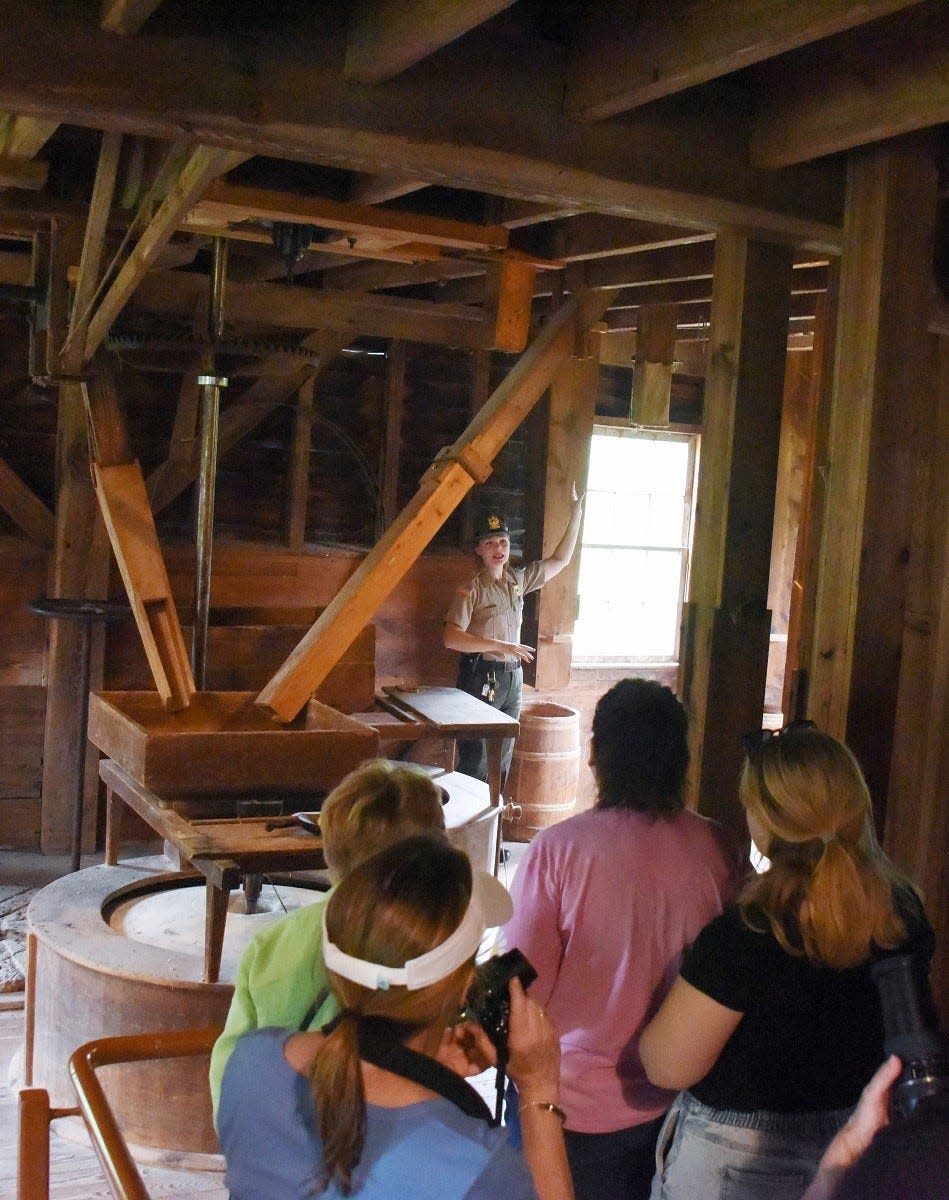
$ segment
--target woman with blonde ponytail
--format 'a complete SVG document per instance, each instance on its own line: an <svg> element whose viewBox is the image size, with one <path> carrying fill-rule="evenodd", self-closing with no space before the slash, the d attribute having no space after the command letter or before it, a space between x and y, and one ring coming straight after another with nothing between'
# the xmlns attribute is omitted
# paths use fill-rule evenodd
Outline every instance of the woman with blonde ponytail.
<svg viewBox="0 0 949 1200"><path fill-rule="evenodd" d="M517 979L511 983L508 1072L520 1090L523 1153L510 1146L505 1129L493 1127L486 1105L461 1076L479 1073L494 1061L494 1048L479 1025L460 1019L473 974L474 957L487 927L501 924L511 916L510 898L496 878L473 870L466 856L442 839L421 835L404 840L363 862L344 878L327 902L323 924L323 958L341 1013L320 1031L257 1030L238 1039L224 1071L217 1127L227 1164L225 1181L233 1200L302 1200L320 1195L413 1200L422 1195L454 1200L573 1200L559 1105L559 1046L556 1031L542 1009L526 997Z"/></svg>
<svg viewBox="0 0 949 1200"><path fill-rule="evenodd" d="M681 1090L660 1133L651 1200L704 1200L712 1196L751 1200L799 1200L815 1171L825 1146L843 1124L883 1058L883 1018L869 967L885 953L914 954L926 972L935 942L917 893L881 851L874 832L869 792L851 751L808 721L796 723L779 732L748 739L739 792L753 842L765 859L761 873L749 879L736 902L701 932L685 956L679 977L639 1041L646 1074L656 1085Z"/></svg>

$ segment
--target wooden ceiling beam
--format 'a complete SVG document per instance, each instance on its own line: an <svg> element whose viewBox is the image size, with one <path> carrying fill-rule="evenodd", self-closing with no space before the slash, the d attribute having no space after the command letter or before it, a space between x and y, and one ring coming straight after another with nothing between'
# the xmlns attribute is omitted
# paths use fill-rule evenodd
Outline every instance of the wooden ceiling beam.
<svg viewBox="0 0 949 1200"><path fill-rule="evenodd" d="M53 135L61 123L36 117L17 115L13 113L3 153L11 157L32 159ZM126 34L135 33L162 0L102 0L101 25L103 29Z"/></svg>
<svg viewBox="0 0 949 1200"><path fill-rule="evenodd" d="M228 184L219 180L211 184L191 215L191 219L221 218L235 222L252 219L311 225L355 235L380 235L389 239L463 250L503 250L508 246L509 232L503 225L484 225L336 201L330 199Z"/></svg>
<svg viewBox="0 0 949 1200"><path fill-rule="evenodd" d="M711 235L662 224L632 220L600 213L583 213L568 219L558 226L558 232L562 232L562 242L557 248L557 257L570 262L635 252L640 253L650 250L708 240Z"/></svg>
<svg viewBox="0 0 949 1200"><path fill-rule="evenodd" d="M755 162L772 170L949 122L949 38L946 33L947 10L944 3L931 3L874 27L853 31L777 63L767 63L756 70L756 81L764 99L751 133L750 152Z"/></svg>
<svg viewBox="0 0 949 1200"><path fill-rule="evenodd" d="M55 536L55 518L51 511L4 461L0 458L0 506L26 534L29 538L45 546L52 546Z"/></svg>
<svg viewBox="0 0 949 1200"><path fill-rule="evenodd" d="M238 283L229 280L225 292L224 306L226 323L255 325L268 328L324 330L352 337L370 335L473 349L482 347L485 330L484 312L471 306L430 302L273 283ZM135 310L188 318L206 302L209 278L193 272L151 272L138 286L129 306Z"/></svg>
<svg viewBox="0 0 949 1200"><path fill-rule="evenodd" d="M584 25L588 32L567 72L566 111L587 120L600 120L744 68L919 3L919 0L816 0L760 0L752 5L745 0L688 0L686 4L670 5L667 0L649 0L632 10L611 0L599 0L585 15Z"/></svg>
<svg viewBox="0 0 949 1200"><path fill-rule="evenodd" d="M45 186L48 173L48 163L4 154L0 159L0 187L11 187L34 191L42 190Z"/></svg>
<svg viewBox="0 0 949 1200"><path fill-rule="evenodd" d="M199 146L192 153L178 180L168 193L98 305L89 323L84 358L91 359L107 334L114 320L171 238L184 216L213 179L244 160L245 154Z"/></svg>
<svg viewBox="0 0 949 1200"><path fill-rule="evenodd" d="M748 168L743 134L748 115L732 110L640 111L624 122L585 125L563 117L561 64L540 45L535 63L498 51L459 62L449 49L392 86L374 92L344 83L332 44L289 48L284 41L262 39L249 44L239 65L223 40L153 36L137 41L135 55L116 56L113 34L56 19L37 0L14 0L14 17L0 25L0 105L32 115L162 138L190 137L201 143L365 172L398 171L435 183L568 208L594 208L617 215L704 229L738 226L775 239L837 251L842 200L842 168L836 162L779 173ZM35 48L27 63L19 51L26 39Z"/></svg>
<svg viewBox="0 0 949 1200"><path fill-rule="evenodd" d="M514 0L454 0L450 3L432 4L430 0L359 0L354 7L349 26L345 60L345 77L366 84L377 84L396 76L511 5Z"/></svg>
<svg viewBox="0 0 949 1200"><path fill-rule="evenodd" d="M352 288L369 291L391 288L432 284L441 284L451 280L484 277L487 263L463 259L441 259L433 261L407 265L400 265L381 262L366 262L340 266L323 272L322 280L325 286L346 290Z"/></svg>
<svg viewBox="0 0 949 1200"><path fill-rule="evenodd" d="M37 117L14 115L11 120L4 149L6 156L13 158L32 159L59 127L59 122L47 120Z"/></svg>
<svg viewBox="0 0 949 1200"><path fill-rule="evenodd" d="M161 0L102 0L100 23L102 29L125 35L131 35L138 31L153 12L159 7Z"/></svg>
<svg viewBox="0 0 949 1200"><path fill-rule="evenodd" d="M62 366L66 374L75 375L81 371L84 358L89 319L100 278L101 264L109 215L116 186L122 141L122 134L106 131L102 136L99 156L83 241L78 277L74 291L68 334L61 353Z"/></svg>
<svg viewBox="0 0 949 1200"><path fill-rule="evenodd" d="M358 173L352 181L349 198L352 203L369 205L378 204L395 199L427 187L427 182L396 170L382 173Z"/></svg>

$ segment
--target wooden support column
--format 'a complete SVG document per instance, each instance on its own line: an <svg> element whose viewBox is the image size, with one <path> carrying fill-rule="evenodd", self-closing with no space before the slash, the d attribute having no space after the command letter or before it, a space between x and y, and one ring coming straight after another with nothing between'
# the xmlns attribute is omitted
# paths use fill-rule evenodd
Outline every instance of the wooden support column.
<svg viewBox="0 0 949 1200"><path fill-rule="evenodd" d="M384 398L385 425L380 476L380 485L383 526L388 527L396 517L398 510L398 486L401 457L401 433L404 410L405 389L406 343L395 338L388 345Z"/></svg>
<svg viewBox="0 0 949 1200"><path fill-rule="evenodd" d="M828 290L818 299L806 422L808 445L801 488L801 497L793 579L791 587L782 707L785 722L804 718L807 712L815 619L817 572L822 536L828 474L828 444L834 360L834 346L839 288L839 261L835 259L828 266Z"/></svg>
<svg viewBox="0 0 949 1200"><path fill-rule="evenodd" d="M940 336L933 354L935 376L920 392L935 399L931 417L918 426L920 438L912 500L913 523L910 537L906 605L903 627L902 653L884 837L885 849L921 887L938 940L931 978L944 1029L949 1027L949 873L946 869L946 848L949 844L949 587L949 335Z"/></svg>
<svg viewBox="0 0 949 1200"><path fill-rule="evenodd" d="M828 488L818 582L808 715L852 747L867 777L878 820L881 824L889 783L909 584L913 524L921 502L916 492L920 455L926 455L935 425L936 390L930 386L930 344L926 326L930 302L932 237L937 205L936 165L929 141L915 138L852 154L848 174L835 366L828 450Z"/></svg>
<svg viewBox="0 0 949 1200"><path fill-rule="evenodd" d="M387 596L392 591L475 482L483 482L490 473L494 457L540 397L566 357L572 353L576 342L577 302L570 299L548 323L455 444L435 462L423 478L418 493L374 547L255 701L286 721L292 720ZM612 292L599 292L588 320L597 322L612 299Z"/></svg>
<svg viewBox="0 0 949 1200"><path fill-rule="evenodd" d="M689 603L686 607L679 691L690 713L690 804L738 830L744 825L737 803L737 780L742 759L741 734L761 726L771 621L767 601L793 254L789 248L752 241L734 231L724 231L716 240L710 342Z"/></svg>
<svg viewBox="0 0 949 1200"><path fill-rule="evenodd" d="M89 431L82 385L70 379L60 385L57 436L55 542L47 590L52 597L99 599L107 597L110 559L90 474ZM119 134L105 133L102 140L85 233L80 244L78 226L54 226L50 267L49 317L45 353L50 375L77 376L82 368L88 308L99 277L107 219L114 193L121 141ZM78 745L81 701L74 682L79 678L83 633L74 621L56 620L50 623L46 664L47 698L43 764L41 847L44 853L61 853L70 846L73 799L77 784L71 772L83 756ZM94 842L98 785L98 754L85 754L83 848L89 849ZM91 643L90 676L95 685L101 677L103 633L93 630ZM79 272L71 313L67 315L69 267L79 262Z"/></svg>
<svg viewBox="0 0 949 1200"><path fill-rule="evenodd" d="M299 389L294 415L292 440L290 448L285 503L285 540L290 550L300 552L304 546L307 509L309 494L309 460L312 434L314 381L311 376Z"/></svg>
<svg viewBox="0 0 949 1200"><path fill-rule="evenodd" d="M561 367L551 383L544 492L543 545L548 552L557 544L568 524L572 512L571 485L575 482L579 493L585 492L598 386L600 336L590 333L584 356L572 355ZM564 688L569 684L572 656L572 635L577 615L579 555L576 551L570 564L539 592L537 606L537 635L534 686L541 690Z"/></svg>
<svg viewBox="0 0 949 1200"><path fill-rule="evenodd" d="M96 600L106 595L109 565L109 554L92 552L98 507L90 476L87 420L82 388L77 384L62 384L59 390L56 459L56 534L46 591L52 596ZM75 621L55 620L49 623L46 663L47 693L43 762L41 848L45 854L65 853L70 847L73 800L76 788L75 765L80 759L77 681L80 677L81 630ZM97 793L97 755L86 755L85 796L87 801ZM84 824L83 847L90 846L94 829L95 805L87 802L84 807L90 824Z"/></svg>

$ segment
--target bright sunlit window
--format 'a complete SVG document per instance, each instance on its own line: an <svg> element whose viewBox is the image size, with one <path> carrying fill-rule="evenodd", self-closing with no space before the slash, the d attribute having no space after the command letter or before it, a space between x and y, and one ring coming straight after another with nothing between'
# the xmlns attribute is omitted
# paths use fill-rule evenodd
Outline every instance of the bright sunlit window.
<svg viewBox="0 0 949 1200"><path fill-rule="evenodd" d="M592 441L579 572L579 615L574 631L574 659L582 661L671 660L677 656L681 607L687 580L696 443L695 436L622 427L596 427Z"/></svg>

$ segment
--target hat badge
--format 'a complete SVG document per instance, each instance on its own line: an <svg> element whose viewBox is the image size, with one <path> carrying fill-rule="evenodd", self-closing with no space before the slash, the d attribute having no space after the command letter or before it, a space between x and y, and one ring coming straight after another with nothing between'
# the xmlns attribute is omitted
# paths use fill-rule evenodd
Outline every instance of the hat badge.
<svg viewBox="0 0 949 1200"><path fill-rule="evenodd" d="M501 526L500 518L496 515L493 514L488 517L487 524L491 530L498 530Z"/></svg>

